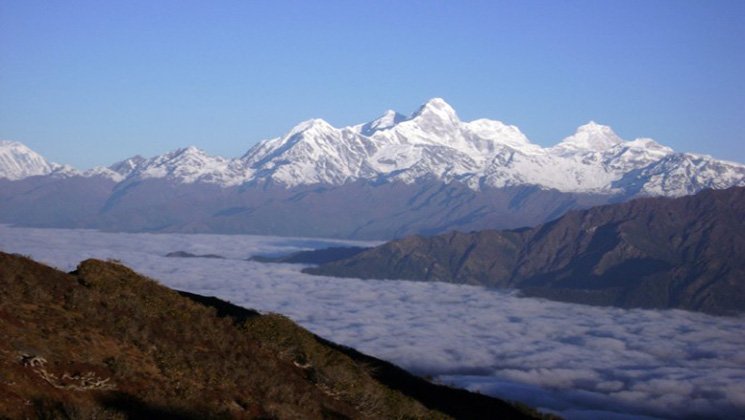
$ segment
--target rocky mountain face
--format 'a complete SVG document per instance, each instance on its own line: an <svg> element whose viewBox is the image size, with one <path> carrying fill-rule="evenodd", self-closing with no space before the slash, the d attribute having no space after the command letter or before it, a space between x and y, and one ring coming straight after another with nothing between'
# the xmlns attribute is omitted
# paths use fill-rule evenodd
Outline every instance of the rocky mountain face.
<svg viewBox="0 0 745 420"><path fill-rule="evenodd" d="M622 201L639 196L683 196L705 189L745 185L745 166L689 153L678 153L649 139L622 140L609 127L590 122L551 148L532 144L517 127L492 120L461 121L452 107L437 97L406 118L393 110L368 123L337 129L319 118L303 122L283 136L259 142L244 155L234 159L212 156L192 146L147 159L137 155L106 168L96 168L83 172L49 162L18 143L0 142L0 222L34 225L73 226L68 220L86 220L87 227L136 231L153 230L308 235L385 239L415 233L436 233L454 229L505 228L546 222L572 208ZM68 203L36 189L37 184L51 185L69 194ZM75 198L85 195L87 185L97 192L82 205ZM533 207L523 208L523 203L534 202Z"/></svg>
<svg viewBox="0 0 745 420"><path fill-rule="evenodd" d="M307 269L312 274L365 278L440 281L519 289L525 295L590 304L653 308L678 308L718 314L745 313L745 187L735 187L724 190L705 190L695 195L676 198L643 198L620 204L601 206L581 211L572 211L552 222L532 228L500 231L492 230L467 233L454 232L432 237L412 236L365 251L350 258Z"/></svg>
<svg viewBox="0 0 745 420"><path fill-rule="evenodd" d="M74 273L63 273L23 257L0 253L0 412L7 418L56 418L79 419L163 418L184 419L217 418L432 418L532 418L539 413L493 398L427 382L390 364L316 337L280 315L264 315L212 298L170 290L116 263L93 260L84 261Z"/></svg>

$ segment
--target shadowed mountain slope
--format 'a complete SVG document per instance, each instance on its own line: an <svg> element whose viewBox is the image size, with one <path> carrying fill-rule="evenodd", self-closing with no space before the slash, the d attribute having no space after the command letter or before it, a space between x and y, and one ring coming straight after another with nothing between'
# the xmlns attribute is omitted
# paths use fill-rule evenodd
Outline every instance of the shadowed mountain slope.
<svg viewBox="0 0 745 420"><path fill-rule="evenodd" d="M477 192L460 183L447 184L434 180L406 184L398 182L376 184L364 180L338 186L322 185L287 187L270 183L237 187L223 187L205 183L179 184L160 178L116 185L109 179L74 177L60 179L41 177L32 177L17 181L0 180L0 222L27 226L69 228L89 228L110 231L141 232L234 233L288 236L298 236L388 240L414 234L435 234L453 230L471 230L489 228L511 228L542 223L555 218L570 209L587 207L624 199L600 194L567 193L530 186L498 188L485 187Z"/></svg>
<svg viewBox="0 0 745 420"><path fill-rule="evenodd" d="M718 314L745 312L745 188L738 187L725 190L706 190L696 195L677 198L646 198L620 204L596 207L585 211L573 211L552 222L529 229L464 233L455 232L431 237L414 236L387 243L344 260L306 269L307 273L349 277L441 281L520 289L524 294L574 302L625 307L678 308Z"/></svg>
<svg viewBox="0 0 745 420"><path fill-rule="evenodd" d="M23 257L0 253L0 413L9 418L366 418L526 417L529 413L497 399L431 384L387 363L320 339L280 315L262 315L220 300L168 289L116 263L93 260L83 261L75 272L66 274Z"/></svg>

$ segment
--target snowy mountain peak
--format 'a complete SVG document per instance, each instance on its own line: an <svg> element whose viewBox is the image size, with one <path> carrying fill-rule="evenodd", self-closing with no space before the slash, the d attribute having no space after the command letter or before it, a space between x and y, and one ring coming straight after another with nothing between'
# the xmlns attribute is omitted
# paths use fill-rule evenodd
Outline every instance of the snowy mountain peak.
<svg viewBox="0 0 745 420"><path fill-rule="evenodd" d="M107 178L117 183L123 181L126 177L127 174L123 174L111 169L110 167L102 167L98 166L87 170L81 173L75 169L75 175L86 177L94 177Z"/></svg>
<svg viewBox="0 0 745 420"><path fill-rule="evenodd" d="M473 121L463 124L468 131L478 138L489 140L497 144L506 145L510 147L519 149L534 148L539 147L533 145L525 135L515 125L508 125L498 121L486 119L478 119Z"/></svg>
<svg viewBox="0 0 745 420"><path fill-rule="evenodd" d="M114 163L107 168L110 170L121 175L121 176L126 177L147 161L148 160L138 154L134 156L119 162Z"/></svg>
<svg viewBox="0 0 745 420"><path fill-rule="evenodd" d="M137 164L128 176L141 179L154 178L164 178L187 184L197 182L214 183L226 186L236 185L245 181L245 172L241 166L236 164L234 160L208 154L204 151L194 146L189 146L137 163L136 161L130 162Z"/></svg>
<svg viewBox="0 0 745 420"><path fill-rule="evenodd" d="M211 165L214 162L218 162L222 163L228 161L228 159L218 156L211 156L204 151L194 146L184 147L149 160L148 164L154 164L160 166L189 165L202 167Z"/></svg>
<svg viewBox="0 0 745 420"><path fill-rule="evenodd" d="M50 173L54 170L55 165L49 162L40 155L21 143L13 141L2 140L0 143L0 178L6 178L11 180L15 180L37 175L45 175Z"/></svg>
<svg viewBox="0 0 745 420"><path fill-rule="evenodd" d="M372 121L357 127L359 127L357 131L363 135L367 136L371 136L377 131L391 128L402 121L406 120L405 116L393 110L388 110L378 118Z"/></svg>
<svg viewBox="0 0 745 420"><path fill-rule="evenodd" d="M173 152L172 151L172 156L175 157L199 156L207 156L207 153L195 146L191 145L184 148L180 148Z"/></svg>
<svg viewBox="0 0 745 420"><path fill-rule="evenodd" d="M421 118L430 119L435 119L454 122L460 122L455 111L448 103L441 98L433 98L428 101L417 110L411 117L412 120Z"/></svg>
<svg viewBox="0 0 745 420"><path fill-rule="evenodd" d="M576 132L572 135L562 140L555 148L567 152L586 152L584 151L596 152L603 151L611 148L616 145L623 143L623 140L608 126L599 124L591 120L590 122L577 128Z"/></svg>
<svg viewBox="0 0 745 420"><path fill-rule="evenodd" d="M660 157L660 158L675 151L671 148L658 143L652 139L648 138L639 138L634 140L628 141L623 143L623 147L638 149L643 149L649 153L654 154Z"/></svg>
<svg viewBox="0 0 745 420"><path fill-rule="evenodd" d="M310 132L316 133L320 133L337 130L334 127L324 120L319 118L314 118L302 122L293 127L290 131L284 138L289 138L299 134L308 132L310 135Z"/></svg>

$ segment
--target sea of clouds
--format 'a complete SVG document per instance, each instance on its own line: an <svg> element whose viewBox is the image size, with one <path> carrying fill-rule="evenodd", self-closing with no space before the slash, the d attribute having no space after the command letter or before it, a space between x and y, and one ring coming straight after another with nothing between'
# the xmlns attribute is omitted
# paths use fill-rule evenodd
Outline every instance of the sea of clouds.
<svg viewBox="0 0 745 420"><path fill-rule="evenodd" d="M745 317L717 317L677 310L659 311L593 307L518 297L514 294L477 287L438 283L344 279L311 276L299 272L303 266L245 261L252 255L281 255L299 250L348 245L372 245L349 241L231 235L155 234L105 233L87 230L69 230L17 228L0 225L0 250L28 255L38 260L70 272L84 258L116 259L172 288L223 298L241 306L285 314L318 335L395 363L419 374L431 376L434 380L525 403L577 419L588 418L694 417L745 418ZM176 251L221 255L227 259L185 258L165 258L165 254Z"/></svg>

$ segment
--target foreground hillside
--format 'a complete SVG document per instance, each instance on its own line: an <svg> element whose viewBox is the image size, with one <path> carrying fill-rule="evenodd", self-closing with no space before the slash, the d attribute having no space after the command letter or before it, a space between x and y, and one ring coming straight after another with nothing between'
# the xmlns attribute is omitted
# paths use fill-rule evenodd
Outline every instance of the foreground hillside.
<svg viewBox="0 0 745 420"><path fill-rule="evenodd" d="M358 254L354 257L307 269L308 273L363 278L392 278L463 283L521 289L524 294L580 303L651 308L678 308L718 314L745 312L745 187L724 190L706 190L696 195L677 198L651 198L572 212L552 222L529 229L464 233L457 232L431 237L415 236L391 242Z"/></svg>
<svg viewBox="0 0 745 420"><path fill-rule="evenodd" d="M529 415L508 404L495 399L429 383L387 363L322 340L279 315L263 315L214 299L169 290L117 263L89 260L82 263L74 273L66 274L22 257L0 253L0 414L12 418L400 418L495 417L518 418Z"/></svg>

